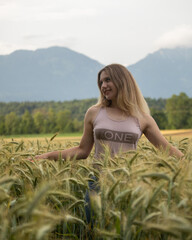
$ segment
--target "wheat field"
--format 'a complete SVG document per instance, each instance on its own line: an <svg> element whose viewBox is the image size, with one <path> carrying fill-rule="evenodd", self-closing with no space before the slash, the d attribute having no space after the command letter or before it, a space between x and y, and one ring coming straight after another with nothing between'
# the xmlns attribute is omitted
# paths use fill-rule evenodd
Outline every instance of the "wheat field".
<svg viewBox="0 0 192 240"><path fill-rule="evenodd" d="M185 154L185 159L181 160L170 156L166 152L162 153L153 147L149 142L142 138L139 143L137 151L131 151L111 158L107 149L103 156L103 160L99 162L101 172L92 167L93 151L87 160L64 161L60 158L57 162L49 160L38 160L30 161L26 159L31 156L49 151L64 149L79 144L79 139L61 139L57 137L49 139L0 139L0 239L17 240L87 239L91 231L93 239L156 240L168 240L177 239L188 240L192 239L192 155L192 140L189 129L187 134L174 137L170 134L167 139ZM92 175L98 176L100 189L99 194L91 194L91 203L94 214L94 228L92 232L86 221L84 206L85 193Z"/></svg>

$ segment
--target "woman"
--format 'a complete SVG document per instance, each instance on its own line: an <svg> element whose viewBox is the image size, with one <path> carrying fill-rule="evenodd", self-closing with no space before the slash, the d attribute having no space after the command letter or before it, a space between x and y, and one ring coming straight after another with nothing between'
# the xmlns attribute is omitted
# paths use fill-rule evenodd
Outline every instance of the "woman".
<svg viewBox="0 0 192 240"><path fill-rule="evenodd" d="M73 158L80 159L84 159L88 157L92 149L94 142L95 144L95 157L98 158L104 150L103 144L108 145L112 155L116 154L120 151L126 151L136 149L138 140L143 133L149 141L156 147L163 150L168 150L169 154L180 158L184 156L183 153L169 143L162 135L154 119L150 116L150 112L147 104L138 87L136 82L131 74L124 66L117 64L112 64L103 68L98 74L98 85L100 92L100 97L97 104L89 108L85 116L84 123L84 132L79 145L75 147L61 151L50 152L35 156L36 159L52 159L57 160L61 153L62 159Z"/></svg>
<svg viewBox="0 0 192 240"><path fill-rule="evenodd" d="M183 153L169 143L162 135L154 119L150 116L150 112L147 104L130 72L123 66L118 64L112 64L103 68L98 74L98 85L100 92L100 97L97 104L89 108L85 116L84 125L84 132L79 146L61 151L56 151L38 155L34 158L39 159L52 159L57 160L61 153L62 159L72 158L80 159L84 159L88 157L95 143L95 159L99 159L102 160L102 154L106 145L108 146L112 155L118 154L119 151L126 151L136 149L138 141L143 133L151 143L158 148L168 150L170 155L173 155L180 158L183 157ZM93 228L94 222L94 214L91 209L90 198L90 193L99 192L99 186L97 183L97 177L91 176L93 181L89 181L89 191L86 191L85 198L86 205L85 206L86 217L91 229ZM97 167L96 161L94 165L94 167Z"/></svg>

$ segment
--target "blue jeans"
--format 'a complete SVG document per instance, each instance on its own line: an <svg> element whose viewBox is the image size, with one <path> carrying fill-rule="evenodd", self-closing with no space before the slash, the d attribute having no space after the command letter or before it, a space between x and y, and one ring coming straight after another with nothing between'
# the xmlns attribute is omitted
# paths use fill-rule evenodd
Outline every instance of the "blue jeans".
<svg viewBox="0 0 192 240"><path fill-rule="evenodd" d="M91 210L91 205L90 196L91 192L98 193L100 191L100 187L98 183L98 178L95 176L93 175L89 178L93 179L88 181L88 185L89 189L87 191L86 189L85 198L85 210L87 222L89 224L91 224L91 228L93 228L94 222L94 213L92 208Z"/></svg>

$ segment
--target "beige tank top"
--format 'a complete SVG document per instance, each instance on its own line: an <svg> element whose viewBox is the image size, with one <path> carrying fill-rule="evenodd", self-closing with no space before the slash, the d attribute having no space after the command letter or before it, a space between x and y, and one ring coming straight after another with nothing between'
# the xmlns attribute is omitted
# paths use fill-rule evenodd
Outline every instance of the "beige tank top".
<svg viewBox="0 0 192 240"><path fill-rule="evenodd" d="M93 124L93 128L95 147L95 158L99 158L100 154L105 152L104 151L104 146L108 146L112 155L117 155L120 151L124 152L130 150L135 150L137 146L138 141L142 134L142 132L140 128L139 122L137 118L130 116L128 117L124 120L114 120L109 117L105 108L102 107L99 111Z"/></svg>

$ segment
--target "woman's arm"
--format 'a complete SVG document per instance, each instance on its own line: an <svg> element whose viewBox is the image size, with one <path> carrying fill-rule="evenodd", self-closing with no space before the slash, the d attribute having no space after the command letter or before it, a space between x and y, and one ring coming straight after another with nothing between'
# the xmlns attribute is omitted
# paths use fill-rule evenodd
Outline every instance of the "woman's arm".
<svg viewBox="0 0 192 240"><path fill-rule="evenodd" d="M35 156L35 159L49 159L58 160L61 154L62 159L68 159L76 158L77 160L79 159L83 159L87 158L91 151L93 146L94 141L93 134L93 118L95 114L93 113L95 112L94 108L90 108L87 112L85 116L84 123L84 130L82 138L79 146L70 148L65 150L57 151L50 152Z"/></svg>
<svg viewBox="0 0 192 240"><path fill-rule="evenodd" d="M155 121L151 116L147 115L144 118L144 127L143 132L147 139L156 147L160 149L167 150L168 150L170 155L175 156L180 158L184 157L184 154L178 149L170 144L166 139L161 133L158 126L157 125Z"/></svg>

